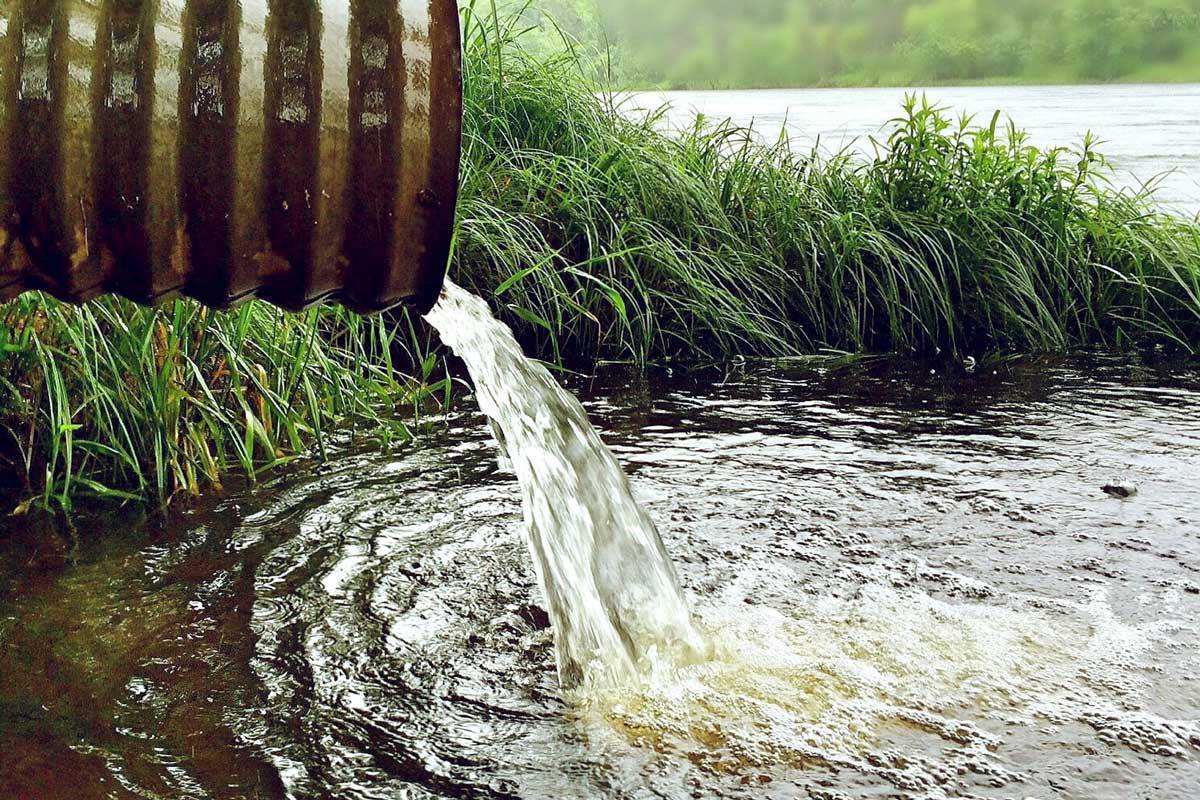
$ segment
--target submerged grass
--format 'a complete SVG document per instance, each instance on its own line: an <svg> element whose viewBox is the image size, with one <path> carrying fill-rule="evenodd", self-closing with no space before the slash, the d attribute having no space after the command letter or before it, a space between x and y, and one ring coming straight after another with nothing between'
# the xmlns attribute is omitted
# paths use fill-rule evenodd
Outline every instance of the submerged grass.
<svg viewBox="0 0 1200 800"><path fill-rule="evenodd" d="M536 356L571 366L612 358L639 362L745 355L784 356L821 350L972 354L1001 350L1058 351L1094 346L1157 346L1200 351L1200 225L1158 212L1151 191L1122 194L1107 187L1108 166L1090 139L1074 149L1037 150L1015 128L956 119L914 97L870 161L793 152L785 142L761 144L753 132L726 123L663 134L663 114L624 115L601 81L589 79L569 44L560 55L527 52L517 20L472 5L465 9L466 110L462 189L453 269L457 280L488 298ZM450 384L417 325L404 314L365 319L333 307L291 316L254 302L228 313L207 312L184 300L150 311L110 297L78 310L35 294L0 307L0 477L27 503L68 508L81 496L162 501L217 485L231 469L252 477L324 444L329 430L354 425L392 441L410 436L408 422L434 399L446 403Z"/></svg>

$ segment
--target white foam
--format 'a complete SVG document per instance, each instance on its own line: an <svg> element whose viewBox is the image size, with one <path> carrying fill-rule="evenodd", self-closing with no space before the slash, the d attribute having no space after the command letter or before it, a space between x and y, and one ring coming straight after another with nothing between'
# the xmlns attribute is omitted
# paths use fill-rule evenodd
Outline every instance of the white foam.
<svg viewBox="0 0 1200 800"><path fill-rule="evenodd" d="M746 571L746 577L698 610L699 625L713 640L716 654L708 662L678 666L664 661L634 684L618 687L600 683L583 686L572 695L580 710L640 744L677 752L718 772L815 763L858 770L909 789L933 790L963 771L989 775L1002 784L1022 777L994 754L1014 725L1043 738L1068 725L1093 727L1100 739L1150 753L1180 757L1196 756L1200 735L1196 720L1169 720L1143 710L1144 659L1164 634L1163 626L1131 627L1120 622L1100 594L1065 620L1023 607L949 603L915 590L901 591L879 584L851 588L852 597L798 595L788 613L745 604L745 589L783 579L766 568ZM880 747L883 740L908 742L904 756L890 766ZM926 758L931 748L941 755Z"/></svg>

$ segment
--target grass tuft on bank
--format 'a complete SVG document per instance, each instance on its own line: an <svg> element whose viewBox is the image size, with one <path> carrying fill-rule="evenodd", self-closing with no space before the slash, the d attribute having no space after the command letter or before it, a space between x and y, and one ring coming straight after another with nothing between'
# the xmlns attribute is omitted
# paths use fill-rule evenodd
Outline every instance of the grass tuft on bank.
<svg viewBox="0 0 1200 800"><path fill-rule="evenodd" d="M602 84L588 78L572 50L549 56L525 50L517 22L468 11L466 154L456 271L461 281L495 301L534 351L556 360L696 358L743 354L777 355L820 350L968 353L1164 345L1190 351L1200 349L1200 226L1158 210L1151 190L1119 193L1107 183L1112 171L1091 138L1073 148L1038 150L1015 127L956 118L922 98L910 98L871 161L793 151L786 142L761 143L753 132L724 123L663 135L663 113L624 116Z"/></svg>
<svg viewBox="0 0 1200 800"><path fill-rule="evenodd" d="M1073 149L1037 150L1014 128L961 120L913 97L871 161L796 152L726 123L664 135L662 113L626 116L568 46L559 54L527 51L517 20L474 6L465 9L466 111L462 188L453 270L455 279L487 297L535 356L574 367L609 358L638 362L788 355L825 350L977 355L995 351L1062 351L1088 347L1159 347L1200 351L1200 225L1159 212L1150 191L1130 195L1109 189L1107 164L1089 139ZM81 497L160 502L213 487L232 471L251 477L325 445L331 431L354 427L393 441L410 435L408 421L434 401L445 403L449 385L417 322L402 314L365 319L333 307L289 315L253 301L230 313L208 312L185 300L150 311L110 297L78 310L32 293L0 309L0 480L18 500L67 509Z"/></svg>
<svg viewBox="0 0 1200 800"><path fill-rule="evenodd" d="M332 432L356 426L385 442L408 440L414 420L432 403L443 400L448 387L432 357L426 357L414 371L397 369L393 358L406 358L415 340L407 319L363 318L339 308L320 308L294 316L255 301L230 312L213 312L183 299L153 311L110 296L76 309L35 292L0 308L0 486L24 508L70 509L79 498L167 503L179 495L194 495L219 484L233 470L250 479L315 448L319 456Z"/></svg>

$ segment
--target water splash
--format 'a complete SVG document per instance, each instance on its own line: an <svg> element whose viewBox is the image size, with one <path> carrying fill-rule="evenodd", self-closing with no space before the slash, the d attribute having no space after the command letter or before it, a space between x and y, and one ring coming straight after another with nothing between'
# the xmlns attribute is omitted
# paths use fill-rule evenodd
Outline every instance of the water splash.
<svg viewBox="0 0 1200 800"><path fill-rule="evenodd" d="M634 498L621 466L593 428L578 400L562 388L544 366L526 358L509 328L494 318L484 300L447 281L439 302L426 318L464 361L474 381L479 406L492 422L501 446L519 480L530 549L554 630L559 676L565 688L585 683L624 683L646 666L662 659L681 664L702 657L710 648L695 626L676 575L656 527Z"/></svg>
<svg viewBox="0 0 1200 800"><path fill-rule="evenodd" d="M1098 739L1136 752L1187 759L1200 747L1200 731L1194 719L1158 715L1147 703L1143 655L1170 640L1171 624L1131 627L1118 622L1103 598L1071 607L1068 624L1014 599L1010 604L946 603L885 573L867 578L852 597L802 594L789 567L772 567L770 555L755 557L719 582L725 587L690 613L657 531L633 497L622 469L590 424L582 407L542 366L525 359L510 330L493 318L483 301L450 283L429 319L465 361L476 383L479 400L521 484L530 547L555 632L560 676L575 710L572 716L597 743L615 736L650 751L679 753L712 778L757 776L768 781L777 770L841 769L895 787L906 796L946 798L978 789L1034 785L1041 779L1001 752L1033 730L1090 729ZM963 576L939 576L972 597L989 597L992 590ZM773 608L751 600L766 595Z"/></svg>
<svg viewBox="0 0 1200 800"><path fill-rule="evenodd" d="M1189 759L1200 745L1200 729L1195 720L1165 717L1147 708L1146 653L1169 642L1170 625L1131 626L1118 622L1103 594L1071 608L1081 619L1067 624L1030 608L948 603L920 591L868 583L852 597L800 596L786 612L743 603L747 591L760 592L764 585L793 583L794 574L762 565L698 608L697 624L713 638L714 656L706 661L679 667L663 665L624 687L579 693L579 714L598 740L609 730L646 747L680 753L712 775L769 774L783 768L845 770L902 790L903 797L941 798L965 796L980 784L994 787L1026 785L1037 777L1026 773L1008 751L1032 729L1052 738L1064 729L1089 730L1103 742L1158 756Z"/></svg>

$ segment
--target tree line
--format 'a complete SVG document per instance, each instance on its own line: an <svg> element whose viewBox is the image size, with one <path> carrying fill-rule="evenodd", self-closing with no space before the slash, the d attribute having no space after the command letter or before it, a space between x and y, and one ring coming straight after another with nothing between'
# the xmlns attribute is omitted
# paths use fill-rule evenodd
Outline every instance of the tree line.
<svg viewBox="0 0 1200 800"><path fill-rule="evenodd" d="M958 82L1036 82L1177 81L1200 80L1200 0L737 0L534 0L525 15L552 36L558 27L603 55L602 62L622 85L704 88L942 84Z"/></svg>

